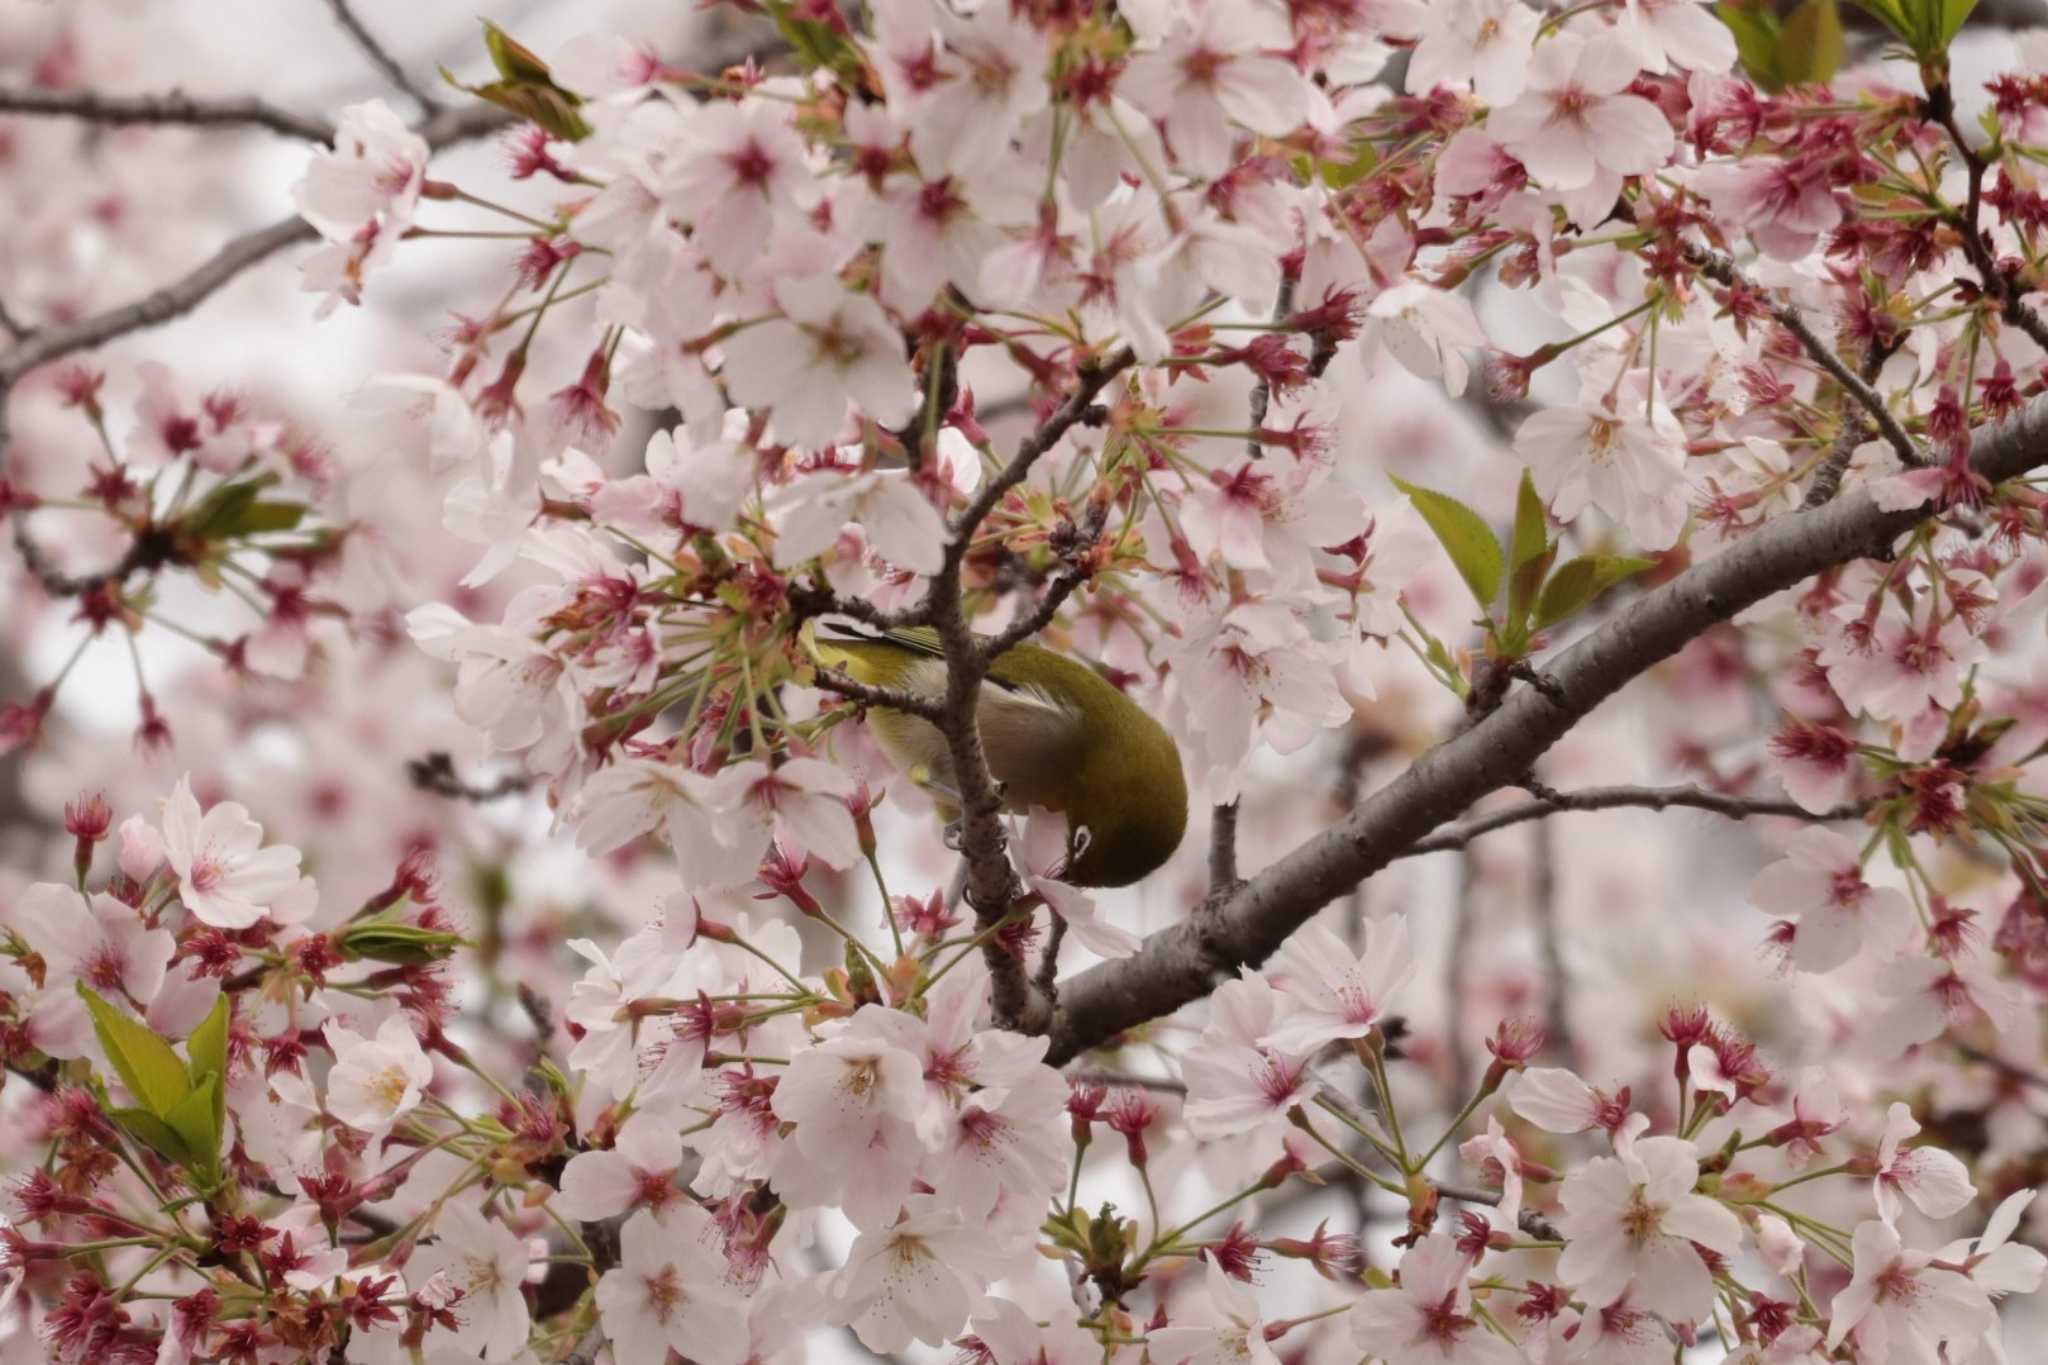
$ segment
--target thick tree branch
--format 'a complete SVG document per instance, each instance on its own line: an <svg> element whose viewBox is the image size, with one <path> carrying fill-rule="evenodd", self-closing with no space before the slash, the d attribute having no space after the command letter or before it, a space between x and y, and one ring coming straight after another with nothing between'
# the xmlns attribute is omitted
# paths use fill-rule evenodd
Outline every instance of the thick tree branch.
<svg viewBox="0 0 2048 1365"><path fill-rule="evenodd" d="M401 64L365 26L355 13L349 0L327 0L328 6L339 24L358 48L394 87L413 99L425 113L432 114L440 110L440 105L415 84Z"/></svg>
<svg viewBox="0 0 2048 1365"><path fill-rule="evenodd" d="M1708 628L1822 570L1882 551L1925 516L1924 510L1884 511L1859 488L1824 506L1777 517L1718 555L1637 599L1546 667L1557 688L1517 690L1495 712L1431 750L1337 824L1294 849L1245 885L1217 915L1198 917L1153 935L1134 956L1093 967L1064 983L1048 1061L1061 1062L1208 993L1220 973L1264 961L1292 932L1333 899L1413 848L1437 827L1494 790L1517 783L1550 747L1609 696ZM1977 430L1971 459L1975 470L1995 484L2048 462L2048 398L2039 398L2006 423Z"/></svg>
<svg viewBox="0 0 2048 1365"><path fill-rule="evenodd" d="M1420 840L1395 856L1401 858L1463 849L1475 838L1501 828L1563 812L1640 808L1659 811L1675 807L1701 809L1739 820L1755 816L1772 816L1822 822L1859 818L1868 807L1867 803L1851 803L1826 812L1812 813L1790 801L1732 796L1695 786L1666 787L1612 786L1560 792L1456 824Z"/></svg>
<svg viewBox="0 0 2048 1365"><path fill-rule="evenodd" d="M0 113L63 117L114 125L146 124L215 127L261 127L286 136L322 143L332 141L333 125L323 118L298 114L253 97L211 99L192 96L179 90L141 95L113 95L90 91L0 87Z"/></svg>
<svg viewBox="0 0 2048 1365"><path fill-rule="evenodd" d="M1237 853L1237 833L1240 807L1237 801L1231 801L1213 806L1209 858L1209 893L1212 898L1227 896L1239 883Z"/></svg>

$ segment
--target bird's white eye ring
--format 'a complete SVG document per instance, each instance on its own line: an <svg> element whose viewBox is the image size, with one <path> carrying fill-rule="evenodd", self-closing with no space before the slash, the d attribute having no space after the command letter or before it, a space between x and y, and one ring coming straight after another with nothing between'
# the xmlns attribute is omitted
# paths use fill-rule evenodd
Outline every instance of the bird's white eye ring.
<svg viewBox="0 0 2048 1365"><path fill-rule="evenodd" d="M1092 831L1085 825L1075 827L1069 834L1069 864L1080 859L1092 844Z"/></svg>

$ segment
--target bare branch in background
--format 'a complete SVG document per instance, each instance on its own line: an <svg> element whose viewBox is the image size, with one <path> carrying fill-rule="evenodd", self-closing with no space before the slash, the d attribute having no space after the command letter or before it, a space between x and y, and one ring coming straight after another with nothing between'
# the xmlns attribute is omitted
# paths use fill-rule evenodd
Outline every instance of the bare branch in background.
<svg viewBox="0 0 2048 1365"><path fill-rule="evenodd" d="M438 112L441 106L413 81L404 68L366 27L355 13L349 0L327 0L328 6L338 23L358 48L394 87L410 97L429 115Z"/></svg>
<svg viewBox="0 0 2048 1365"><path fill-rule="evenodd" d="M1532 822L1533 846L1531 863L1530 908L1544 965L1544 982L1546 1046L1568 1066L1576 1066L1577 1052L1571 1029L1571 981L1563 953L1558 904L1558 884L1555 827L1547 821Z"/></svg>
<svg viewBox="0 0 2048 1365"><path fill-rule="evenodd" d="M1924 520L1924 509L1884 510L1860 487L1820 508L1784 515L1634 601L1546 665L1555 688L1518 690L1479 722L1429 751L1335 826L1306 841L1246 883L1219 915L1199 917L1156 933L1131 957L1097 965L1063 983L1049 1061L1065 1061L1130 1028L1208 994L1221 974L1262 962L1297 928L1325 905L1427 838L1431 831L1494 790L1520 782L1543 754L1614 692L1709 628L1818 572L1887 550L1894 540ZM2007 422L1979 428L1971 445L1975 472L1996 484L2048 461L2048 398L2037 398Z"/></svg>
<svg viewBox="0 0 2048 1365"><path fill-rule="evenodd" d="M452 758L447 752L435 751L407 763L408 775L415 787L443 797L484 804L527 791L532 785L531 776L521 772L506 773L490 784L476 784L463 780L455 769Z"/></svg>
<svg viewBox="0 0 2048 1365"><path fill-rule="evenodd" d="M1859 818L1868 808L1868 803L1851 803L1827 812L1811 813L1791 801L1733 796L1696 786L1655 787L1615 786L1563 791L1542 788L1538 800L1500 810L1449 827L1417 842L1394 856L1402 858L1462 849L1479 836L1511 825L1566 812L1586 812L1637 807L1657 811L1678 807L1704 810L1738 820L1754 817L1779 817L1819 823Z"/></svg>
<svg viewBox="0 0 2048 1365"><path fill-rule="evenodd" d="M1444 1034L1450 1068L1449 1092L1453 1109L1472 1088L1472 1060L1464 1032L1465 983L1477 927L1478 911L1475 901L1477 870L1470 847L1459 850L1454 871L1455 884L1450 901L1451 922L1444 981L1445 1019Z"/></svg>
<svg viewBox="0 0 2048 1365"><path fill-rule="evenodd" d="M287 136L325 144L331 141L335 127L326 119L294 113L252 96L216 99L195 97L178 90L144 95L114 95L85 90L55 90L0 87L0 113L61 117L112 125L138 124L262 128Z"/></svg>
<svg viewBox="0 0 2048 1365"><path fill-rule="evenodd" d="M13 315L4 303L0 303L0 331L6 332L12 340L19 340L27 335L30 329Z"/></svg>

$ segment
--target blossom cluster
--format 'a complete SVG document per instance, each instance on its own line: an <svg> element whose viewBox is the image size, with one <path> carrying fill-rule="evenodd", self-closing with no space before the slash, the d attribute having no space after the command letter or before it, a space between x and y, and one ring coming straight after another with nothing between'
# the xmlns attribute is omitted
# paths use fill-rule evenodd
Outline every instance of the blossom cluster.
<svg viewBox="0 0 2048 1365"><path fill-rule="evenodd" d="M377 99L346 106L293 189L313 309L368 308L414 245L490 256L491 293L462 303L439 371L374 374L352 400L379 458L354 466L282 413L154 364L0 368L18 417L0 482L28 612L61 603L73 661L0 710L0 750L41 749L35 784L69 802L46 866L0 887L0 1049L36 1159L7 1190L0 1311L57 1361L771 1361L845 1332L871 1352L954 1349L995 1364L1296 1359L1644 1365L1709 1340L1743 1365L1995 1365L2002 1301L2039 1287L2048 885L2037 662L2048 528L2036 479L1986 480L1976 450L2048 383L2036 166L2048 81L2023 68L1966 91L1938 0L1874 3L1916 62L1852 68L1753 5L1275 0L880 0L855 27L834 6L769 4L785 54L702 72L650 43L593 34L540 53L486 30L510 184L440 165L427 129ZM1274 947L1230 918L1239 850L1255 877L1332 813L1299 790L1334 752L1350 805L1387 749L1490 722L1517 690L1575 705L1546 668L1615 613L1829 505L1879 508L1899 526L1691 642L1652 684L1655 758L1696 783L1640 802L1769 816L1745 949L1650 1007L1634 1039L1566 989L1554 921L1539 989L1532 942L1438 941L1416 885L1309 917ZM926 772L894 770L870 720L894 700L831 669L818 631L929 629L953 669L982 641L1036 636L1089 660L1168 728L1213 826L1210 882L1190 893L1196 840L1159 879L1176 924L1141 939L1125 905L1067 880L1081 831L1036 807L942 845L930 807L972 804ZM46 733L88 648L128 643L147 774ZM1071 969L1200 976L1199 1005L1120 1033L1074 1021ZM1418 452L1359 402L1416 392L1505 421L1501 452ZM262 808L259 732L283 718L350 779ZM405 800L528 794L556 842L398 803L398 747L431 732ZM152 690L134 641L159 628L202 645L221 677ZM525 847L581 850L591 889L543 906ZM1463 924L1504 913L1467 827ZM1516 780L1560 812L1559 770L1626 776L1566 753ZM1602 888L1580 889L1579 936L1600 939ZM339 719L372 676L383 713ZM1539 925L1558 876L1525 877ZM1786 1027L1756 1000L1785 978ZM1011 896L976 901L992 864Z"/></svg>

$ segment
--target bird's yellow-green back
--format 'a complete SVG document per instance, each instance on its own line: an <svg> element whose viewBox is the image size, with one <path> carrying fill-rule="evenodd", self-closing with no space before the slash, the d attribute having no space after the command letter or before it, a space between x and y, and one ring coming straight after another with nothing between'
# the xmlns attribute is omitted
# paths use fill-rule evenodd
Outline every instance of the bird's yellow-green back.
<svg viewBox="0 0 2048 1365"><path fill-rule="evenodd" d="M1180 756L1171 738L1150 714L1089 666L1052 650L1021 644L994 661L980 697L976 716L991 774L1003 787L1006 806L1020 811L1036 804L1065 814L1080 851L1067 869L1067 880L1082 886L1106 887L1133 884L1161 866L1176 850L1186 830L1187 796ZM937 634L928 628L871 635L836 628L813 636L819 661L842 666L859 681L936 698L943 695L946 673ZM953 785L950 753L939 730L922 719L879 708L871 714L876 736L900 768L927 773L940 796Z"/></svg>

